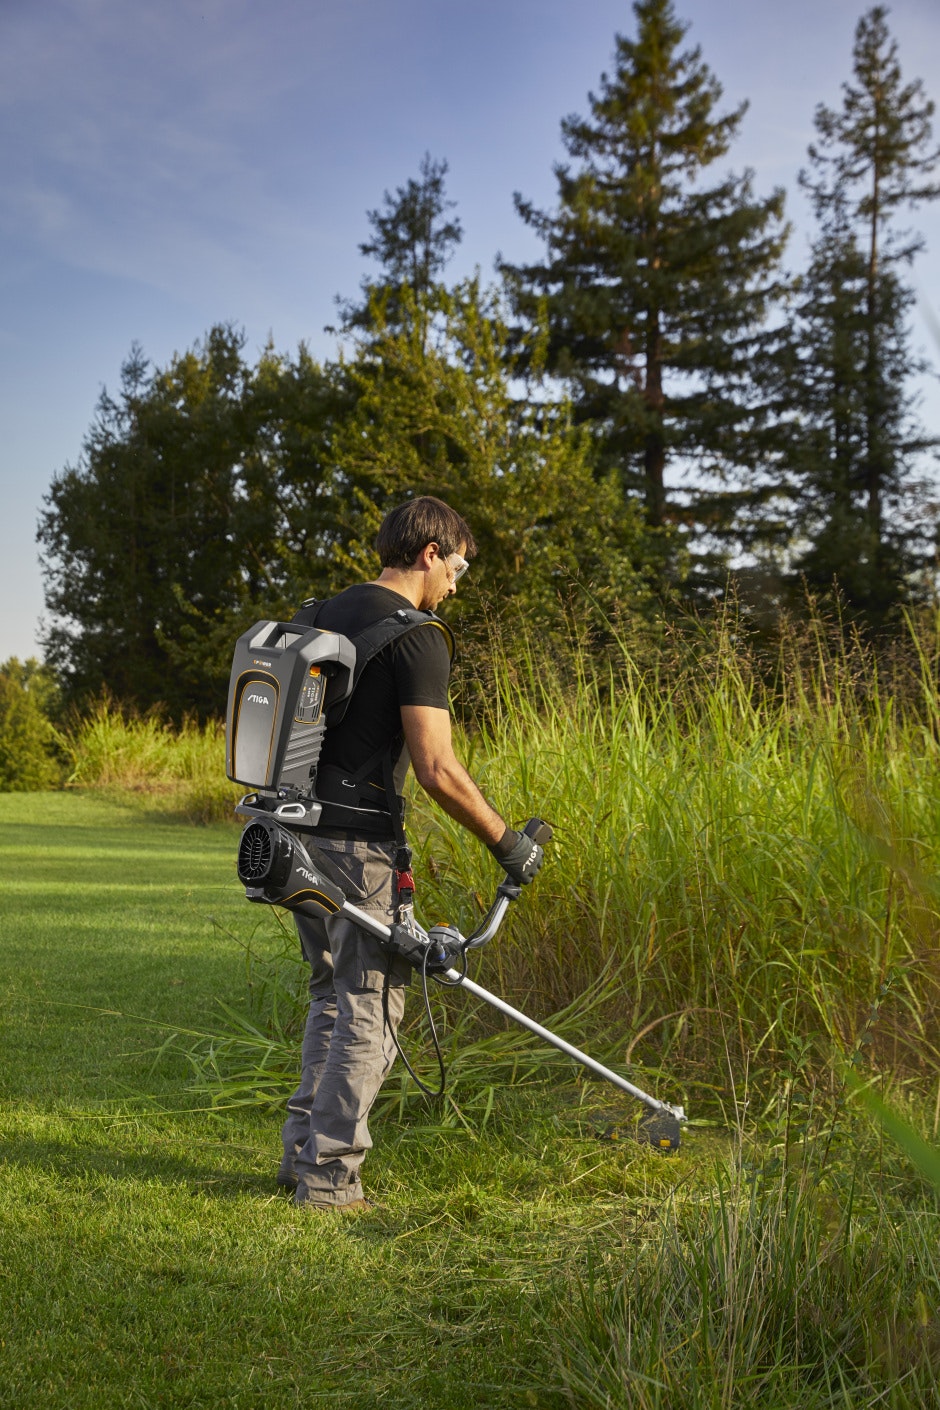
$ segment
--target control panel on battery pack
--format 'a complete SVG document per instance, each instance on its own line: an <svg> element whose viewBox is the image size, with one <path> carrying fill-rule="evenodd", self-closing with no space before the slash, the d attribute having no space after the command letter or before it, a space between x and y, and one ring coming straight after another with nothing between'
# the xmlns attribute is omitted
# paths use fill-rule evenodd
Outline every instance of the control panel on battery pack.
<svg viewBox="0 0 940 1410"><path fill-rule="evenodd" d="M322 712L326 681L326 677L318 666L311 667L297 698L293 718L299 723L312 724L318 720Z"/></svg>

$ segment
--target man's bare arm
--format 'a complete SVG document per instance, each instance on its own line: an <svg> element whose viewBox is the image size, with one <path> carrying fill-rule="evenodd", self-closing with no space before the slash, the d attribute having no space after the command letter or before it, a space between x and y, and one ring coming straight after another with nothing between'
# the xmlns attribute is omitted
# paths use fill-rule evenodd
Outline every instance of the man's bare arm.
<svg viewBox="0 0 940 1410"><path fill-rule="evenodd" d="M400 708L405 738L415 775L420 785L446 812L486 845L498 844L506 832L506 823L486 800L469 774L453 752L451 718L448 710L426 706L411 705Z"/></svg>

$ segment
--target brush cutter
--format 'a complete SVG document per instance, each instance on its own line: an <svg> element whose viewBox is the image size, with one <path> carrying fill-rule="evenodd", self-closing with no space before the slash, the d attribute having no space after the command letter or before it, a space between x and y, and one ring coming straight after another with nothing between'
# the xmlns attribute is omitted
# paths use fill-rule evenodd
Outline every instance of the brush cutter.
<svg viewBox="0 0 940 1410"><path fill-rule="evenodd" d="M664 1151L675 1151L680 1145L680 1125L687 1120L682 1106L671 1105L658 1100L467 977L467 953L487 943L497 932L511 903L519 897L522 888L508 877L497 888L496 898L477 930L467 937L448 924L422 928L407 907L404 919L390 927L348 901L336 881L330 861L311 843L302 841L272 816L262 817L258 795L247 795L238 810L250 816L240 839L237 870L248 900L280 906L313 918L342 914L420 971L426 984L429 977L446 986L462 988L643 1104L646 1110L637 1127L638 1140ZM540 845L551 839L552 827L536 817L526 825L524 832Z"/></svg>

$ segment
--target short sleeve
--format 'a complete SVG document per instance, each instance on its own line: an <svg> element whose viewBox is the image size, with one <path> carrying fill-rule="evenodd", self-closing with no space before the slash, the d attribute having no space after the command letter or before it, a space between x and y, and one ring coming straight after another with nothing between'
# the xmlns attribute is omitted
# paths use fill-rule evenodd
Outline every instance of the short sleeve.
<svg viewBox="0 0 940 1410"><path fill-rule="evenodd" d="M394 644L393 664L399 705L417 705L445 709L449 709L448 690L450 671L450 651L446 630L435 622L430 621L408 632Z"/></svg>

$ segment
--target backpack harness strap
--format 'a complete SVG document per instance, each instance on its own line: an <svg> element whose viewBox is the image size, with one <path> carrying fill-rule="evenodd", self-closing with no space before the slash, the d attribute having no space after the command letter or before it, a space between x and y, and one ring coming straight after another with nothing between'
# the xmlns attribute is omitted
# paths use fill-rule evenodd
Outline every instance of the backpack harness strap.
<svg viewBox="0 0 940 1410"><path fill-rule="evenodd" d="M416 628L432 623L444 632L451 660L455 652L455 641L451 628L432 612L414 608L401 608L350 637L356 649L357 660L351 688L345 699L329 707L327 714L328 724L333 725L342 720L363 670L386 645ZM389 804L389 814L397 847L394 870L397 890L397 910L410 909L414 898L415 884L412 869L412 852L407 843L403 823L404 805L395 790L393 757L404 736L400 732L390 744L367 759L354 774L343 779L343 784L354 788L365 781L381 762L384 788ZM300 625L314 628L323 600L311 598L304 601L292 620ZM361 810L350 806L349 811L355 813ZM347 806L333 803L334 808Z"/></svg>

